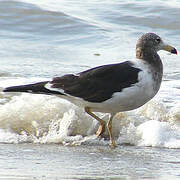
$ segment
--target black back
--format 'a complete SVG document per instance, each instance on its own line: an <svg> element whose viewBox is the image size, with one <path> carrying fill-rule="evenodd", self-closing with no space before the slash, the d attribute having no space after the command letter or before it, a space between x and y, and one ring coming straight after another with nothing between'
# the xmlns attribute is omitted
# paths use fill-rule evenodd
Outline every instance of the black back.
<svg viewBox="0 0 180 180"><path fill-rule="evenodd" d="M72 74L68 74L61 77L57 77L53 79L50 83L52 84L51 88L56 88L63 89L65 94L68 94L77 97L79 97L87 101L92 102L102 102L112 97L113 93L118 92L120 92L125 88L129 87L138 82L138 74L141 70L137 68L133 67L132 63L128 61L125 62L116 64L114 64L106 65L93 68L83 72L79 73L77 76Z"/></svg>

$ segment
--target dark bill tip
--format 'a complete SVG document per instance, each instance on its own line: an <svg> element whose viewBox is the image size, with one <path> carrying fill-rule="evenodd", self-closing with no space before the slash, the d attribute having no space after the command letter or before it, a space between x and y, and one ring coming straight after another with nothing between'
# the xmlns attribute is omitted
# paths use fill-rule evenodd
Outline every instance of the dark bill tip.
<svg viewBox="0 0 180 180"><path fill-rule="evenodd" d="M171 53L176 54L177 54L177 51L174 47L171 51Z"/></svg>

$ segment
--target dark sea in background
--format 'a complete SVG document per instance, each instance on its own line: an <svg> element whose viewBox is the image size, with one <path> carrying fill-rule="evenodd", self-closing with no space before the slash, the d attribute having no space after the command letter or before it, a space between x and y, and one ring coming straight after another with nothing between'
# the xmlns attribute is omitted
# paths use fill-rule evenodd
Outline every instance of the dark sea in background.
<svg viewBox="0 0 180 180"><path fill-rule="evenodd" d="M109 141L104 139L100 140L94 135L98 126L97 122L87 115L83 110L68 102L52 96L0 92L0 179L29 179L51 180L64 179L107 179L111 180L120 179L142 179L146 180L153 179L159 180L180 179L180 56L172 55L162 51L160 55L164 65L164 75L161 89L155 98L144 106L131 112L118 113L114 119L113 130L118 146L114 151L108 147ZM129 1L113 0L90 0L61 0L57 1L47 0L0 0L0 90L8 86L37 82L50 79L55 76L60 76L67 73L76 73L100 65L121 62L127 60L133 60L135 56L135 48L137 40L143 33L150 32L157 33L168 43L180 51L180 0L135 0ZM108 114L99 114L104 119L108 119Z"/></svg>

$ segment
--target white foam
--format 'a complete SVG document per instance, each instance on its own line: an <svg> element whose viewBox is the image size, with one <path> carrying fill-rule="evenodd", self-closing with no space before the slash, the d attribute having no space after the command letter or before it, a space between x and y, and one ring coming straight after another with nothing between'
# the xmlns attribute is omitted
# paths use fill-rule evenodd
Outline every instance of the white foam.
<svg viewBox="0 0 180 180"><path fill-rule="evenodd" d="M172 107L168 114L169 121L174 124L178 125L180 128L180 103L176 104L173 108Z"/></svg>
<svg viewBox="0 0 180 180"><path fill-rule="evenodd" d="M142 146L148 146L159 147L176 148L180 148L180 130L178 130L174 125L174 127L169 124L171 123L166 122L162 122L154 120L151 120L144 123L137 127L137 133L140 137L140 139L137 143L137 145Z"/></svg>
<svg viewBox="0 0 180 180"><path fill-rule="evenodd" d="M19 96L13 96L11 101L0 107L0 128L16 134L19 135L23 132L32 137L32 141L40 143L48 143L52 142L61 143L64 139L65 136L67 140L71 136L73 142L75 134L82 136L86 136L91 133L94 133L91 126L95 125L91 117L84 113L84 110L72 104L65 100L53 96L37 95L27 94L23 94Z"/></svg>
<svg viewBox="0 0 180 180"><path fill-rule="evenodd" d="M0 143L11 143L15 144L22 143L32 142L32 139L27 136L27 134L22 131L21 134L18 134L14 132L10 132L12 131L8 129L0 129Z"/></svg>
<svg viewBox="0 0 180 180"><path fill-rule="evenodd" d="M102 145L106 145L110 142L103 139L99 140L94 133L97 131L98 125L97 121L85 113L83 109L78 107L67 101L57 97L41 95L23 94L16 96L11 96L10 101L5 104L0 106L0 142L5 143L20 143L24 142L41 143L56 143L78 145L83 144ZM144 106L136 110L129 112L118 113L113 120L113 134L116 138L117 145L127 143L132 145L141 146L166 147L167 148L180 148L180 127L178 123L180 115L180 106L177 105L169 111L159 102L152 101ZM96 113L107 122L109 115L107 114ZM108 137L108 133L105 131L105 137Z"/></svg>

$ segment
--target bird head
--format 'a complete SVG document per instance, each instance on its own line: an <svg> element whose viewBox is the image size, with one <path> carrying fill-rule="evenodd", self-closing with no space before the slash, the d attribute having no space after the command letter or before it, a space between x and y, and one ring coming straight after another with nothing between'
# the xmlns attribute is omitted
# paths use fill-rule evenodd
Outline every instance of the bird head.
<svg viewBox="0 0 180 180"><path fill-rule="evenodd" d="M149 50L156 51L156 52L160 50L164 50L174 54L177 54L177 50L173 47L167 44L157 35L153 33L147 33L143 35L139 38L139 39L136 46L136 52L140 50L141 51Z"/></svg>

